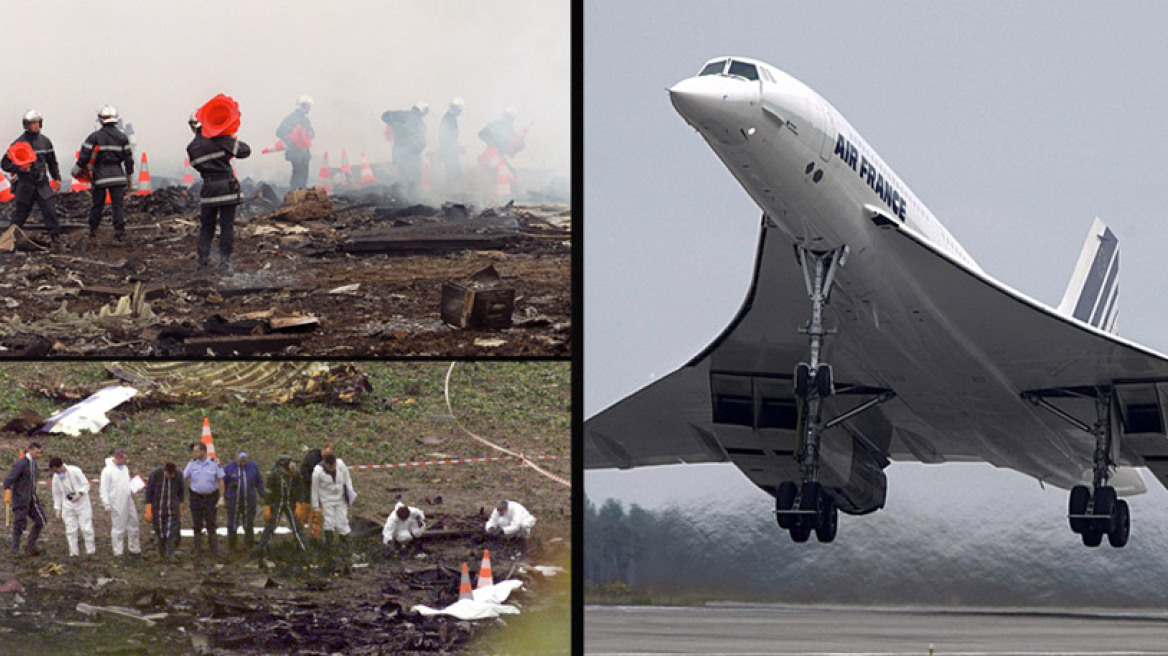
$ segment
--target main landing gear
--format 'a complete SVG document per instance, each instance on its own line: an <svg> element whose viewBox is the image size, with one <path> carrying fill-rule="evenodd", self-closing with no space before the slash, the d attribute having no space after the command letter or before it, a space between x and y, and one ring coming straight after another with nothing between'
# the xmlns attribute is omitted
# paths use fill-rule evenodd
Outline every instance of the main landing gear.
<svg viewBox="0 0 1168 656"><path fill-rule="evenodd" d="M847 254L846 246L826 252L814 252L797 246L797 254L812 305L811 320L803 330L810 338L810 362L798 363L793 376L794 390L800 413L797 455L800 466L801 486L792 481L782 482L775 491L777 521L780 527L788 531L793 541L800 543L807 542L813 531L820 542L827 543L834 541L838 531L839 514L836 501L819 480L820 438L823 431L892 398L894 394L889 390L873 390L878 396L825 423L822 418L822 403L836 392L832 366L819 360L825 336L833 331L823 326L823 308L827 303L837 270L842 266Z"/></svg>
<svg viewBox="0 0 1168 656"><path fill-rule="evenodd" d="M1023 397L1032 403L1049 411L1075 426L1095 436L1093 486L1079 485L1072 488L1068 506L1068 518L1071 530L1081 536L1083 544L1089 547L1098 547L1105 535L1112 547L1121 548L1127 544L1130 534L1130 514L1127 502L1117 498L1116 490L1107 484L1114 466L1111 459L1112 445L1111 421L1112 389L1107 387L1049 390L1023 393ZM1048 402L1046 398L1050 396L1095 398L1096 424L1090 426Z"/></svg>

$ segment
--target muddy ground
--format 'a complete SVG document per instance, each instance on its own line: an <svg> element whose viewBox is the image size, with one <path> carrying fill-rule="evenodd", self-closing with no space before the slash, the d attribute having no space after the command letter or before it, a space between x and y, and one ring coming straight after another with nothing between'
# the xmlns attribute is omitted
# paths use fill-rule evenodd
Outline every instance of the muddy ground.
<svg viewBox="0 0 1168 656"><path fill-rule="evenodd" d="M535 618L547 617L541 631L568 633L565 626L551 627L568 621L568 574L544 577L532 565L567 565L570 549L567 501L547 503L532 495L528 506L540 519L535 538L525 544L484 537L476 504L488 497L459 494L478 473L452 465L441 471L411 470L408 474L354 471L354 486L363 497L351 518L355 533L344 551L327 549L317 540L308 556L293 548L291 536L276 536L267 563L239 548L217 559L194 560L191 538L183 538L176 564L166 564L151 547L155 544L148 529L142 533L142 557L115 559L110 553L108 515L96 507L94 515L99 553L82 561L68 558L61 522L51 522L41 541L48 553L35 558L0 556L0 582L18 579L24 588L20 593L0 593L0 653L175 654L468 654L487 653L487 645L504 639L512 619L466 622L445 616L426 618L410 612L417 603L440 609L457 601L460 565L467 561L475 581L484 549L489 549L495 581L521 578L525 585L510 601ZM420 504L433 531L465 529L470 536L424 540L420 547L397 552L380 545L380 528L385 520L369 496L383 497L422 490L443 498L437 506L432 495ZM132 608L145 614L166 613L151 626L140 620L79 612L78 604ZM17 636L35 637L34 643L14 652L5 650ZM37 571L53 563L61 565L62 573L42 575ZM498 462L481 468L515 466ZM566 639L561 653L568 654Z"/></svg>
<svg viewBox="0 0 1168 656"><path fill-rule="evenodd" d="M462 364L450 373L443 362L387 362L353 364L368 374L372 389L351 405L216 402L125 404L110 413L111 424L97 434L76 438L40 434L45 461L55 454L97 479L104 455L113 447L129 448L131 474L145 474L168 459L181 465L207 411L221 456L245 447L266 476L278 453L301 455L301 447L330 439L351 468L358 497L349 514L356 535L339 554L316 546L305 558L287 535L276 536L266 569L255 554L239 551L195 562L191 538L183 538L175 565L158 557L150 530L143 522L140 560L112 557L109 516L94 502L97 555L83 562L69 558L62 521L52 516L40 542L45 555L13 558L7 548L8 528L0 547L0 654L100 654L569 654L570 573L547 577L532 568L536 565L569 566L571 535L571 490L512 459L374 469L359 465L483 458L502 455L468 436L466 429L513 450L541 457L539 465L560 478L570 478L568 423L570 366L561 362L493 362ZM105 366L95 362L0 363L0 420L29 411L43 417L68 405L53 390L106 384ZM462 562L476 575L484 548L490 549L495 581L519 577L525 585L510 599L523 613L500 620L465 622L449 617L425 618L410 612L416 603L441 608L456 601ZM378 540L387 514L399 497L425 511L432 532L415 551L390 552ZM517 543L488 538L481 530L491 505L501 498L520 500L538 519L530 542ZM127 607L147 614L166 613L151 627L141 620L79 611L78 604ZM0 432L3 468L31 438L23 432ZM51 489L41 485L39 498L51 512ZM456 418L446 415L446 376ZM2 592L12 579L21 583L20 592ZM53 563L61 566L60 573L40 572ZM184 513L183 529L191 528L189 513Z"/></svg>
<svg viewBox="0 0 1168 656"><path fill-rule="evenodd" d="M127 241L115 241L107 210L96 238L87 237L88 192L58 195L57 208L64 227L64 248L58 252L34 250L0 254L0 357L80 356L213 357L266 354L306 356L566 356L571 352L570 207L549 205L512 205L496 208L455 205L404 207L385 188L375 187L334 197L333 213L324 219L295 223L266 219L283 204L271 189L252 189L237 218L233 273L196 269L194 248L198 230L197 199L180 187L166 187L149 196L130 196L127 201ZM443 322L440 313L443 283L464 278L490 265L516 293L511 328L458 329ZM318 318L320 324L280 330L271 318L304 317ZM33 241L46 237L36 209L25 226ZM12 211L12 202L0 208L0 230ZM368 245L380 235L399 244ZM211 264L219 257L214 245Z"/></svg>

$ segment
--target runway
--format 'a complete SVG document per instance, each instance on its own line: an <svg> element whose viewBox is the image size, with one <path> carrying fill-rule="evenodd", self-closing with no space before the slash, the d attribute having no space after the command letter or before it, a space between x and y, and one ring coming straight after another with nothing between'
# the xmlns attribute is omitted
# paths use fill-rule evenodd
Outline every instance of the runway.
<svg viewBox="0 0 1168 656"><path fill-rule="evenodd" d="M875 656L927 655L932 644L936 656L1135 656L1168 655L1168 613L1153 611L1038 609L888 609L731 604L696 607L585 606L584 614L585 653L597 656L663 655L760 656L772 654Z"/></svg>

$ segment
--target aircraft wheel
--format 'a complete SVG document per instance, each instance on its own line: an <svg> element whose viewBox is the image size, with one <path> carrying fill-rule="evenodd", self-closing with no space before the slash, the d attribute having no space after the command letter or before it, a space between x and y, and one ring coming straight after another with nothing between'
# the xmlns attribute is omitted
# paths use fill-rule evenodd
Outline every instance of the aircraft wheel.
<svg viewBox="0 0 1168 656"><path fill-rule="evenodd" d="M797 543L803 543L807 542L811 534L812 528L808 523L799 522L791 527L790 534L792 540Z"/></svg>
<svg viewBox="0 0 1168 656"><path fill-rule="evenodd" d="M795 369L794 384L795 395L800 398L806 398L809 393L811 385L811 375L810 366L806 363L799 363Z"/></svg>
<svg viewBox="0 0 1168 656"><path fill-rule="evenodd" d="M788 481L783 481L778 487L776 494L776 510L791 510L794 506L795 500L797 493L797 488L794 482ZM792 516L777 514L776 516L779 526L784 529L790 529L792 526Z"/></svg>
<svg viewBox="0 0 1168 656"><path fill-rule="evenodd" d="M815 530L818 541L822 543L829 543L833 542L837 535L839 518L837 505L831 496L825 494L820 509L817 525Z"/></svg>
<svg viewBox="0 0 1168 656"><path fill-rule="evenodd" d="M1089 487L1082 485L1072 487L1068 508L1068 515L1082 515L1086 513L1088 508L1091 493ZM1071 530L1078 534L1084 533L1089 527L1089 520L1071 518L1069 521Z"/></svg>
<svg viewBox="0 0 1168 656"><path fill-rule="evenodd" d="M1100 518L1091 520L1093 531L1101 534L1109 533L1113 530L1115 516L1114 511L1117 501L1117 495L1115 489L1109 486L1103 486L1096 489L1094 495L1094 505L1092 513Z"/></svg>
<svg viewBox="0 0 1168 656"><path fill-rule="evenodd" d="M1101 544L1102 538L1102 533L1094 530L1088 529L1087 531L1083 532L1081 536L1083 544L1089 547L1097 547Z"/></svg>
<svg viewBox="0 0 1168 656"><path fill-rule="evenodd" d="M831 366L826 364L821 364L817 369L815 379L815 385L819 398L828 398L833 392L833 375Z"/></svg>
<svg viewBox="0 0 1168 656"><path fill-rule="evenodd" d="M1112 522L1113 526L1112 530L1108 532L1108 540L1111 546L1117 548L1122 548L1127 544L1130 533L1130 513L1127 502L1121 499L1117 501L1114 507L1112 515Z"/></svg>

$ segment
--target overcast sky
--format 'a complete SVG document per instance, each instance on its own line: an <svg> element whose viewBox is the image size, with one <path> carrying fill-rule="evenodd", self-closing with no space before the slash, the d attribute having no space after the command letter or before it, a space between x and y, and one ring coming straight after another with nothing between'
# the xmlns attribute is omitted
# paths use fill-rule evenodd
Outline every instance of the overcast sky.
<svg viewBox="0 0 1168 656"><path fill-rule="evenodd" d="M495 0L491 2L378 0L273 0L174 2L107 0L101 2L5 3L0 33L7 54L5 91L0 102L0 137L5 145L21 133L20 116L31 107L45 114L45 132L54 142L59 158L69 160L95 125L96 110L109 102L136 128L139 147L147 152L153 174L178 171L190 134L185 121L192 111L216 94L225 93L239 101L243 120L238 135L257 151L251 161L237 163L240 176L268 174L285 180L291 170L280 154L260 156L258 150L274 143L276 127L303 93L317 101L310 116L316 130L312 178L326 150L337 167L344 147L355 166L363 149L373 162L389 160L389 144L383 139L380 114L387 109L406 109L421 99L429 103L430 148L434 148L438 122L454 95L466 100L460 138L470 159L482 152L476 133L510 104L519 108L518 123L535 120L525 150L515 158L515 166L538 166L566 172L570 154L570 10L568 1Z"/></svg>
<svg viewBox="0 0 1168 656"><path fill-rule="evenodd" d="M1168 270L1168 222L1163 201L1168 183L1168 78L1161 73L1168 51L1161 29L1168 21L1168 4L1143 2L1107 5L1085 2L883 2L879 3L705 2L589 0L585 8L585 417L683 365L725 327L745 297L755 253L760 212L702 139L671 107L665 88L696 73L707 59L727 54L765 60L808 84L837 108L991 275L1041 301L1057 306L1093 217L1107 221L1122 241L1119 334L1168 353L1168 305L1161 292ZM685 496L758 492L731 466L587 473L586 490L594 499L612 495L652 505ZM975 467L954 469L956 488L992 484L1014 474ZM889 483L931 480L893 467Z"/></svg>

